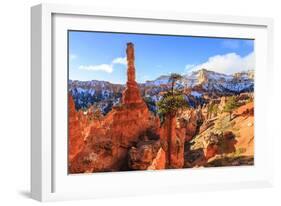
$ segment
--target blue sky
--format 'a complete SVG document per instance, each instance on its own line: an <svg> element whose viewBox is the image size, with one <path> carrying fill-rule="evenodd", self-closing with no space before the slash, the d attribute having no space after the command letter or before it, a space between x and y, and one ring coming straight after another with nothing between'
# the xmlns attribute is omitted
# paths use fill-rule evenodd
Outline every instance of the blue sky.
<svg viewBox="0 0 281 206"><path fill-rule="evenodd" d="M150 35L136 34L114 33L69 31L69 78L73 80L103 80L115 83L126 83L126 43L130 42L134 43L135 49L135 55L136 77L138 82L144 82L147 80L153 80L162 75L166 75L172 72L183 74L203 68L229 74L245 70L254 69L254 40L216 38L181 36Z"/></svg>

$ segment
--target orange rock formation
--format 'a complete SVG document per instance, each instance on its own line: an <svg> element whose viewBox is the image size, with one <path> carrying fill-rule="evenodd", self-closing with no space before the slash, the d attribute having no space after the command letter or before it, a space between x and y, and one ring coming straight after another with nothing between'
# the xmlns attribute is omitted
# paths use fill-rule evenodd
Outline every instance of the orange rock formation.
<svg viewBox="0 0 281 206"><path fill-rule="evenodd" d="M135 72L134 59L135 61L134 52L134 47L133 43L127 43L127 47L126 51L127 57L127 62L128 66L127 73L127 81L126 86L127 86L123 93L122 98L122 102L123 104L140 103L144 103L142 98L137 84L135 80Z"/></svg>
<svg viewBox="0 0 281 206"><path fill-rule="evenodd" d="M166 142L167 146L166 151L167 167L170 168L182 168L184 164L184 146L186 129L181 125L177 125L177 121L176 117L172 117L170 118L166 118L160 130L160 137L162 141Z"/></svg>
<svg viewBox="0 0 281 206"><path fill-rule="evenodd" d="M68 140L69 146L69 156L68 154L69 161L73 161L71 160L83 149L84 143L82 131L83 128L81 127L79 119L79 115L75 108L75 105L73 99L71 95L68 96L69 106L69 142Z"/></svg>
<svg viewBox="0 0 281 206"><path fill-rule="evenodd" d="M92 124L87 137L86 138L86 143L85 147L75 158L70 167L70 172L73 173L107 171L117 171L127 169L128 165L127 157L129 149L140 141L140 137L144 136L147 133L153 133L154 137L158 135L158 129L160 126L160 119L151 114L142 98L137 84L135 80L134 51L134 47L132 43L127 43L127 58L128 68L127 75L128 77L127 82L127 86L122 95L122 104L113 108L105 117L100 124Z"/></svg>

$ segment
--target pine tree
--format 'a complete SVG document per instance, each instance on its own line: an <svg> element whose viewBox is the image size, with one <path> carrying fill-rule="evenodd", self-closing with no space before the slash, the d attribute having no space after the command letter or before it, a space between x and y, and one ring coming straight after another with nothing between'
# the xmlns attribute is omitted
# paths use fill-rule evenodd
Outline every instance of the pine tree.
<svg viewBox="0 0 281 206"><path fill-rule="evenodd" d="M174 93L175 87L176 82L182 79L182 76L181 75L176 73L172 73L171 75L170 73L169 81L171 84L172 85L171 89L172 95Z"/></svg>
<svg viewBox="0 0 281 206"><path fill-rule="evenodd" d="M236 109L238 106L238 104L236 100L235 96L232 96L228 98L223 110L225 112L229 113L229 120L230 122L232 118L232 114L235 108Z"/></svg>
<svg viewBox="0 0 281 206"><path fill-rule="evenodd" d="M164 94L161 99L157 104L158 110L158 115L163 118L167 117L168 116L176 116L177 112L184 108L188 106L185 98L182 91L176 90L175 87L176 82L180 80L182 77L181 75L174 73L172 73L169 78L169 82L171 83L171 89Z"/></svg>
<svg viewBox="0 0 281 206"><path fill-rule="evenodd" d="M183 91L176 90L175 87L176 82L182 78L179 74L171 74L169 80L171 84L171 89L164 94L161 99L157 104L158 110L158 114L160 117L161 121L167 120L168 121L170 125L169 126L168 147L168 165L170 165L171 159L170 160L171 154L172 134L172 124L175 120L177 113L181 110L187 107L187 102L182 92Z"/></svg>

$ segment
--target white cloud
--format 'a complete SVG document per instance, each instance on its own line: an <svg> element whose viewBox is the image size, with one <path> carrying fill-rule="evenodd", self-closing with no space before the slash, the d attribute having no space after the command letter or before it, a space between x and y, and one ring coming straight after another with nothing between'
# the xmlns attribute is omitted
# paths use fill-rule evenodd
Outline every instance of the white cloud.
<svg viewBox="0 0 281 206"><path fill-rule="evenodd" d="M80 70L95 71L101 71L109 73L112 73L113 71L113 65L111 64L101 64L99 65L81 65L77 68Z"/></svg>
<svg viewBox="0 0 281 206"><path fill-rule="evenodd" d="M101 71L109 73L112 73L114 69L114 65L117 64L125 65L127 64L127 60L126 57L122 58L123 57L120 57L113 59L111 63L112 64L107 64L91 65L81 65L77 68L80 70L95 71Z"/></svg>
<svg viewBox="0 0 281 206"><path fill-rule="evenodd" d="M113 59L112 64L121 64L126 65L127 63L127 58L125 57L120 57Z"/></svg>
<svg viewBox="0 0 281 206"><path fill-rule="evenodd" d="M188 69L188 73L190 71L194 71L202 69L206 69L227 74L233 74L233 73L247 70L251 70L255 68L255 59L254 54L253 52L244 57L241 57L241 56L235 53L230 53L223 55L217 55L209 58L207 62L187 68L185 69Z"/></svg>
<svg viewBox="0 0 281 206"><path fill-rule="evenodd" d="M77 58L77 55L73 54L70 54L69 58L70 56L70 60L73 60Z"/></svg>

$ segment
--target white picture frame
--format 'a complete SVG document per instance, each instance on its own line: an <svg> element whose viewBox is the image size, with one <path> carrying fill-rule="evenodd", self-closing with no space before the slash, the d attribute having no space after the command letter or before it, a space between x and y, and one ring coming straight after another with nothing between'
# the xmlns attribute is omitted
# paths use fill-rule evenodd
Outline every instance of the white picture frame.
<svg viewBox="0 0 281 206"><path fill-rule="evenodd" d="M210 191L216 189L235 189L253 187L269 187L273 185L273 143L274 135L270 130L267 111L273 101L269 101L272 95L268 95L267 102L260 94L273 90L267 89L273 86L270 80L273 76L273 19L266 18L192 14L171 12L167 13L131 10L127 10L51 4L41 4L31 8L31 77L32 81L31 90L31 192L32 198L42 201L62 200L146 194L187 192L192 191ZM66 72L65 68L67 55L65 51L66 46L65 31L72 28L82 30L127 31L139 33L162 33L177 34L250 38L255 38L257 48L256 52L255 107L255 167L242 167L199 169L183 169L151 172L149 171L113 173L71 176L67 175L67 158L65 133L64 126L60 124L65 122L66 94L64 95L66 84L59 84L66 79ZM119 25L113 21L119 21ZM260 141L262 137L267 139ZM187 29L192 27L192 31Z"/></svg>

